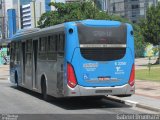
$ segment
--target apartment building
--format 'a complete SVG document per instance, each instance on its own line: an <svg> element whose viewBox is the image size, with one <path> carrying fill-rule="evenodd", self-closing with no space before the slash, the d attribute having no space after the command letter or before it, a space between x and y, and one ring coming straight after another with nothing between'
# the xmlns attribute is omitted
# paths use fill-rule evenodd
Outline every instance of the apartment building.
<svg viewBox="0 0 160 120"><path fill-rule="evenodd" d="M152 5L156 6L158 2L158 0L109 0L109 6L108 6L109 8L108 9L110 14L120 15L121 16L127 18L134 23L138 22L140 18L145 18L146 16L146 12L149 6L150 7Z"/></svg>

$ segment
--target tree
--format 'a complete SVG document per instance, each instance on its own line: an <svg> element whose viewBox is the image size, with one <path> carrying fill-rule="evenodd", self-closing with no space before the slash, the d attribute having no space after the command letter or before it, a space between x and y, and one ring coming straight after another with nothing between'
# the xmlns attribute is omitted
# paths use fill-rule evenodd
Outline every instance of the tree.
<svg viewBox="0 0 160 120"><path fill-rule="evenodd" d="M146 46L146 41L145 43L144 38L141 32L141 29L139 25L135 24L133 24L134 33L135 43L135 56L138 57L143 57L144 55L144 50Z"/></svg>
<svg viewBox="0 0 160 120"><path fill-rule="evenodd" d="M160 1L157 6L151 6L151 7L147 9L146 18L140 22L140 24L143 36L144 36L144 40L147 42L148 42L154 45L159 45L160 43L160 18L159 20L160 16ZM160 48L159 50L159 59L160 57ZM160 64L160 61L159 62Z"/></svg>
<svg viewBox="0 0 160 120"><path fill-rule="evenodd" d="M54 6L56 10L54 11L50 11L45 13L41 16L39 21L38 22L39 27L41 28L57 24L65 22L72 21L88 19L109 19L108 13L107 15L104 11L101 11L97 8L93 2L89 1L84 1L86 2L76 2L64 4L65 3L56 3L52 2L51 1L50 6Z"/></svg>

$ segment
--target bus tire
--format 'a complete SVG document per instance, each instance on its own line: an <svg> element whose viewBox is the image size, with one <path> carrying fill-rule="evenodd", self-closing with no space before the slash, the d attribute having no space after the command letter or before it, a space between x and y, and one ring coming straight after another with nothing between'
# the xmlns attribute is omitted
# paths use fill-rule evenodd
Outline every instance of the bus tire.
<svg viewBox="0 0 160 120"><path fill-rule="evenodd" d="M42 77L41 84L42 98L43 100L47 101L48 100L47 89L46 82L45 78Z"/></svg>

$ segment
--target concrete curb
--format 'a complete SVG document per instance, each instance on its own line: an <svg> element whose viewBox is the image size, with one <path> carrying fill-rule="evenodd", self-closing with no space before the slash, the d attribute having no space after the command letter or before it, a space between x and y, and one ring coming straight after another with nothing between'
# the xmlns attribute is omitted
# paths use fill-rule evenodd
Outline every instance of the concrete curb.
<svg viewBox="0 0 160 120"><path fill-rule="evenodd" d="M159 112L160 114L160 108L157 108L146 105L136 102L128 100L122 100L121 98L114 96L107 96L106 99L110 100L124 104L129 105L133 107L136 107L145 109L150 110L155 112Z"/></svg>
<svg viewBox="0 0 160 120"><path fill-rule="evenodd" d="M146 105L141 104L137 103L139 104L136 104L136 108L137 107L149 110L153 111L158 112L160 113L160 108L157 108Z"/></svg>

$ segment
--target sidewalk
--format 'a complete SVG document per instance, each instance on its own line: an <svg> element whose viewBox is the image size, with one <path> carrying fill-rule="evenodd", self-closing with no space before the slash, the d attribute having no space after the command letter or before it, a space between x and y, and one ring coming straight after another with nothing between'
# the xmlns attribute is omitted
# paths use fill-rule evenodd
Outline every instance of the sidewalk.
<svg viewBox="0 0 160 120"><path fill-rule="evenodd" d="M142 95L140 96L150 97L155 99L159 99L159 103L160 101L160 82L147 81L143 80L136 80L136 95Z"/></svg>
<svg viewBox="0 0 160 120"><path fill-rule="evenodd" d="M160 82L149 81L143 80L136 80L135 83L136 87L135 90L135 94L130 97L125 97L123 98L111 96L110 97L121 102L126 103L124 104L129 104L133 106L139 107L151 110L156 111L160 113ZM136 69L147 69L147 66L146 66L148 63L148 58L139 58L135 60L135 65ZM154 62L155 64L156 58L149 61L153 64Z"/></svg>
<svg viewBox="0 0 160 120"><path fill-rule="evenodd" d="M151 110L156 111L160 113L160 82L155 82L140 80L136 80L136 89L135 94L130 97L118 98L120 97L114 97L112 98L117 99L123 101L128 104L132 105L133 106L139 107Z"/></svg>
<svg viewBox="0 0 160 120"><path fill-rule="evenodd" d="M148 58L138 58L136 59L135 60L135 68L138 69L148 69L147 64L148 66L149 61ZM154 64L156 61L156 56L154 59L153 57L150 61L151 64Z"/></svg>
<svg viewBox="0 0 160 120"><path fill-rule="evenodd" d="M8 80L9 76L9 65L0 65L0 80Z"/></svg>

